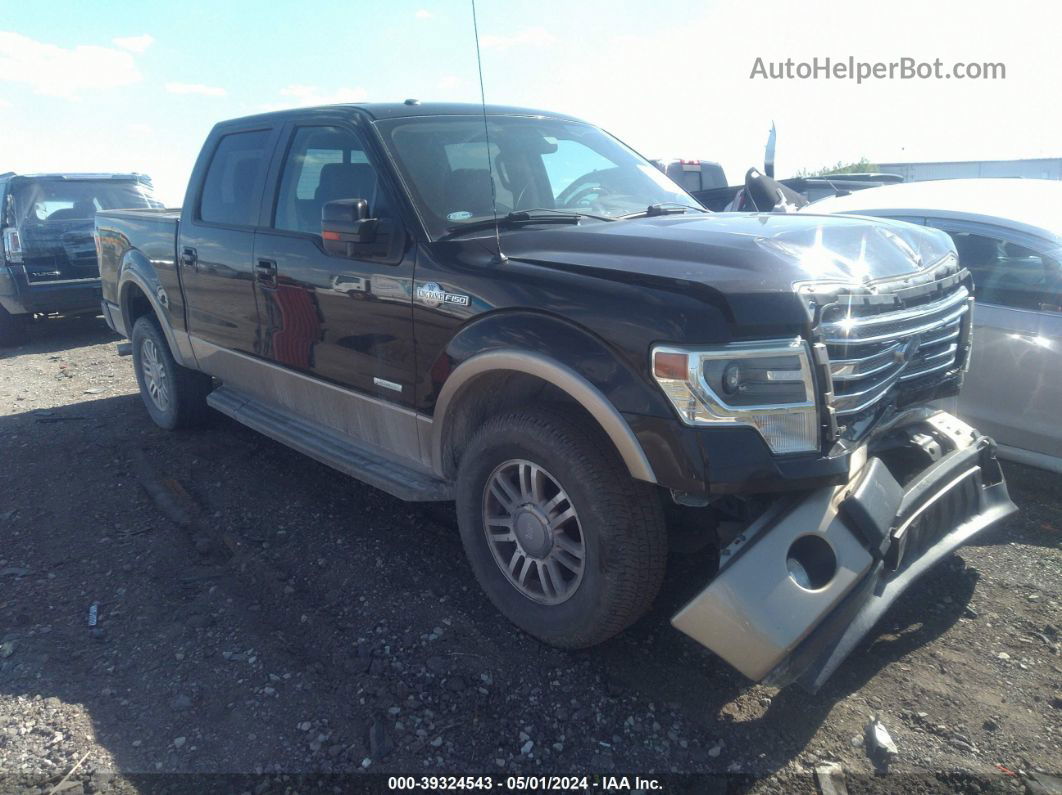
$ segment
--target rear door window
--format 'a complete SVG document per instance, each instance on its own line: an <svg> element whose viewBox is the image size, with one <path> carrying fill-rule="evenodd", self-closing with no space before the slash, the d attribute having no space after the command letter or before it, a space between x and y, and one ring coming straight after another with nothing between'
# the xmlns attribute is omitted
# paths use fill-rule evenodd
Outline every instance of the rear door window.
<svg viewBox="0 0 1062 795"><path fill-rule="evenodd" d="M271 131L260 130L228 134L221 139L215 151L206 175L200 200L199 217L202 221L229 226L257 226L259 208L265 179Z"/></svg>

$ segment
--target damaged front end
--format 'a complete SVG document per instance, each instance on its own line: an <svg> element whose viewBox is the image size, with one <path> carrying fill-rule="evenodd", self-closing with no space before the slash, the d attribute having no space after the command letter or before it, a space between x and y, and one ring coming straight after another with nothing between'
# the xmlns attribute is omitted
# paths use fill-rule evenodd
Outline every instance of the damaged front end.
<svg viewBox="0 0 1062 795"><path fill-rule="evenodd" d="M910 583L977 533L1015 511L995 455L994 442L948 413L919 407L905 412L875 432L853 455L848 482L777 501L722 552L719 572L709 585L672 618L674 626L709 648L749 678L781 687L795 681L815 692L822 685Z"/></svg>

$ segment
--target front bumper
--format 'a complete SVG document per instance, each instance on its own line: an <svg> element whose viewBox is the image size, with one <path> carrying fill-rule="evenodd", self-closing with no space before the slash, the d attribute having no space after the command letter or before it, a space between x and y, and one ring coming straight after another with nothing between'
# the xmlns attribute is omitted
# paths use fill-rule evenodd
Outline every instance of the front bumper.
<svg viewBox="0 0 1062 795"><path fill-rule="evenodd" d="M672 623L752 679L780 686L796 681L814 691L822 685L894 601L918 577L982 529L1014 512L991 440L948 413L916 412L856 454L846 484L823 487L799 497L780 499L724 551L719 573L710 584L672 618Z"/></svg>

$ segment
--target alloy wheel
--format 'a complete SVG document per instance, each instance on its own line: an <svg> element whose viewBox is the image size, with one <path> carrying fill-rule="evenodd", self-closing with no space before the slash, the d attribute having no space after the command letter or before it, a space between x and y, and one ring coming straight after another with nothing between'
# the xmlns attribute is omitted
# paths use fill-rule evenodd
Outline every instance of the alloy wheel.
<svg viewBox="0 0 1062 795"><path fill-rule="evenodd" d="M156 408L163 412L168 411L170 405L169 382L166 366L154 341L150 337L143 339L140 348L140 363L145 387L149 396Z"/></svg>
<svg viewBox="0 0 1062 795"><path fill-rule="evenodd" d="M523 459L513 459L499 465L486 481L483 498L483 527L487 542L495 561L510 583L527 598L542 604L555 605L565 602L574 595L583 577L586 555L585 539L574 503L557 479L539 465Z"/></svg>

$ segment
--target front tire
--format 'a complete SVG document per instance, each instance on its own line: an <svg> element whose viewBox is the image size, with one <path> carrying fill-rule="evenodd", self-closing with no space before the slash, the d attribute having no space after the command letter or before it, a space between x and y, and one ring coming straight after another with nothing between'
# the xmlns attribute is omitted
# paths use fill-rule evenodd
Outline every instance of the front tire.
<svg viewBox="0 0 1062 795"><path fill-rule="evenodd" d="M194 426L202 423L208 415L206 397L212 387L212 381L208 375L178 365L174 359L164 335L155 318L145 315L137 319L133 327L132 340L134 370L144 404L152 420L159 426L168 430Z"/></svg>
<svg viewBox="0 0 1062 795"><path fill-rule="evenodd" d="M459 526L466 554L479 583L496 607L514 624L548 644L563 648L581 648L599 644L626 628L647 611L662 584L666 560L666 528L658 493L648 484L632 479L606 438L554 411L525 409L493 417L480 429L462 456L456 491Z"/></svg>

